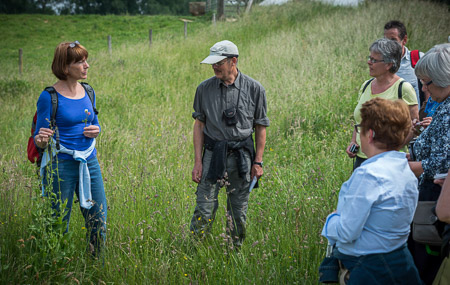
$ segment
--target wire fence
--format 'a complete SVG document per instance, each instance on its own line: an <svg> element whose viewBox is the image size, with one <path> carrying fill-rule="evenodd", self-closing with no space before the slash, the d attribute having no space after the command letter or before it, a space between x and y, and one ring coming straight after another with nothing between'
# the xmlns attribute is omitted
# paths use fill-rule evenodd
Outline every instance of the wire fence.
<svg viewBox="0 0 450 285"><path fill-rule="evenodd" d="M226 17L230 17L239 15L245 11L246 3L246 1L238 0L225 0L225 7L224 12ZM206 3L206 12L211 12L215 13L217 12L218 4L218 0L207 0Z"/></svg>

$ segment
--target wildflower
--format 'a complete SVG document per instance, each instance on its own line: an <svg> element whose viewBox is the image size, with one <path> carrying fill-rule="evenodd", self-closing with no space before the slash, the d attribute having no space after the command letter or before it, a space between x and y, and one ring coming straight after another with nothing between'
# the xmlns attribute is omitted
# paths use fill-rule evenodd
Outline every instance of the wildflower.
<svg viewBox="0 0 450 285"><path fill-rule="evenodd" d="M198 217L199 222L201 219L201 217Z"/></svg>
<svg viewBox="0 0 450 285"><path fill-rule="evenodd" d="M86 226L85 228L84 226L80 229L85 230L86 230Z"/></svg>
<svg viewBox="0 0 450 285"><path fill-rule="evenodd" d="M186 277L189 275L185 274L183 275Z"/></svg>
<svg viewBox="0 0 450 285"><path fill-rule="evenodd" d="M85 109L84 112L86 115L85 119L81 122L84 122L85 123L85 127L87 126L87 122L90 115L91 114L88 109Z"/></svg>
<svg viewBox="0 0 450 285"><path fill-rule="evenodd" d="M188 257L184 256L184 259L187 260L187 258Z"/></svg>
<svg viewBox="0 0 450 285"><path fill-rule="evenodd" d="M269 148L269 151L274 151L274 149L273 148Z"/></svg>

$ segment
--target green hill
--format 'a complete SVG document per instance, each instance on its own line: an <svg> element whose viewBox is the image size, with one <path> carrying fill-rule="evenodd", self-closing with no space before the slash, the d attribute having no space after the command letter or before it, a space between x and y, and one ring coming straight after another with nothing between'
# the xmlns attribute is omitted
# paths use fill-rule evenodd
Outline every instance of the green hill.
<svg viewBox="0 0 450 285"><path fill-rule="evenodd" d="M254 7L252 13L233 22L210 23L209 17L197 18L189 17L188 38L184 39L183 24L177 16L94 16L0 15L0 120L0 231L0 283L76 283L163 284L196 283L216 284L267 283L315 284L318 279L317 269L325 253L326 242L320 235L325 218L335 207L340 186L350 176L352 162L344 153L353 128L352 116L359 87L369 77L366 59L370 43L383 36L383 23L393 19L403 20L408 30L408 48L426 51L434 45L447 41L449 11L446 5L414 0L410 1L370 1L356 8L334 7L307 1L296 1L280 7ZM262 82L267 91L270 125L264 157L265 171L260 188L252 192L249 206L247 239L240 253L236 254L229 248L225 228L225 194L221 193L217 220L210 237L201 244L191 238L188 225L195 205L195 186L190 177L193 165L192 126L192 102L197 84L213 75L211 67L199 64L214 43L225 38L235 42L240 49L239 70ZM104 263L90 260L84 250L84 225L78 209L74 206L71 223L71 238L45 235L43 208L34 167L26 160L26 144L37 99L43 88L56 82L50 68L55 46L62 40L81 42L89 51L89 83L95 88L102 132L97 143L108 202L108 237ZM18 48L23 48L24 58L23 75L18 74ZM107 35L112 35L112 54L108 54ZM149 48L148 29L153 29L153 44Z"/></svg>

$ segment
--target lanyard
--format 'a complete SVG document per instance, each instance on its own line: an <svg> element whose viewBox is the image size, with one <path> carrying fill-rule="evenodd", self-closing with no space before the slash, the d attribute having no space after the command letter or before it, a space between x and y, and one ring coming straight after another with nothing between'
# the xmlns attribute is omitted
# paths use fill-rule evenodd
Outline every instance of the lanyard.
<svg viewBox="0 0 450 285"><path fill-rule="evenodd" d="M240 99L241 92L242 86L242 74L238 73L240 74L237 75L241 77L239 78L240 88L238 90L238 97L237 102L235 108L238 109L238 107ZM222 86L220 86L221 94L221 98L223 98L223 87L226 85L222 82L221 81L221 85L224 85ZM227 107L226 97L225 100L225 107ZM228 108L223 109L223 106L222 108L223 110L228 109ZM227 95L226 93L225 96Z"/></svg>

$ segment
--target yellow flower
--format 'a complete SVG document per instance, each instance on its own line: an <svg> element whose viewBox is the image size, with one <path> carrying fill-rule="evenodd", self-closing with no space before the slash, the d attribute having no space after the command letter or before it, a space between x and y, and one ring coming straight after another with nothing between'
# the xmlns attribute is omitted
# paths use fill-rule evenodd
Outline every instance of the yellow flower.
<svg viewBox="0 0 450 285"><path fill-rule="evenodd" d="M186 277L189 275L185 274L183 275Z"/></svg>
<svg viewBox="0 0 450 285"><path fill-rule="evenodd" d="M184 256L184 259L187 260L187 258L188 257Z"/></svg>
<svg viewBox="0 0 450 285"><path fill-rule="evenodd" d="M85 230L86 230L86 228L84 226L80 229Z"/></svg>
<svg viewBox="0 0 450 285"><path fill-rule="evenodd" d="M200 222L201 218L201 217L199 217L198 219Z"/></svg>
<svg viewBox="0 0 450 285"><path fill-rule="evenodd" d="M269 148L269 151L273 151L274 149L273 148Z"/></svg>

